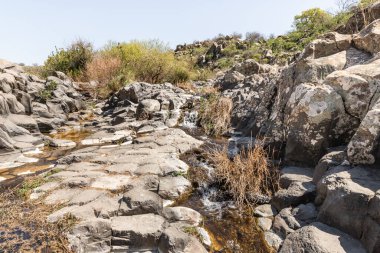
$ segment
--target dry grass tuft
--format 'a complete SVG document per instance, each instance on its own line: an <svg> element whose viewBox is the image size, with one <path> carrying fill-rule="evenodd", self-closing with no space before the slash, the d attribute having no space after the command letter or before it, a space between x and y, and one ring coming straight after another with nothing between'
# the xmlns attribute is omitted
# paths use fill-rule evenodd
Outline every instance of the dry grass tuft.
<svg viewBox="0 0 380 253"><path fill-rule="evenodd" d="M223 134L229 130L230 126L231 117L231 113L233 106L232 99L215 95L210 95L208 99L206 99L201 102L201 107L199 112L200 116L200 124L206 133L206 134L211 135L218 136Z"/></svg>
<svg viewBox="0 0 380 253"><path fill-rule="evenodd" d="M182 89L186 91L194 92L195 88L193 84L190 82L181 82L174 85L177 86L177 87Z"/></svg>
<svg viewBox="0 0 380 253"><path fill-rule="evenodd" d="M214 94L214 95L219 93L219 89L217 87L211 86L203 86L205 87L198 88L197 92L200 94L205 95L209 95L209 96Z"/></svg>
<svg viewBox="0 0 380 253"><path fill-rule="evenodd" d="M270 164L268 154L262 145L258 144L253 148L244 149L232 159L228 156L227 149L211 152L209 156L215 167L215 175L218 180L224 183L238 205L241 206L255 204L251 196L270 195L278 189L279 174L277 168Z"/></svg>
<svg viewBox="0 0 380 253"><path fill-rule="evenodd" d="M68 247L68 242L65 235L73 226L76 222L75 218L67 216L56 223L48 223L46 217L61 206L46 206L41 202L28 200L31 189L42 183L41 178L36 177L27 180L19 186L15 188L7 190L0 194L0 244L1 252L61 252L65 253L72 252Z"/></svg>

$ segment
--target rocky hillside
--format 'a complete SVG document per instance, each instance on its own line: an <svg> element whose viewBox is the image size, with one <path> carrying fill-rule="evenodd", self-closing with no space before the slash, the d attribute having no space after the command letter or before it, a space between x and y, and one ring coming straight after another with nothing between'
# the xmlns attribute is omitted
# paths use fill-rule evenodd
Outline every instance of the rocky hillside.
<svg viewBox="0 0 380 253"><path fill-rule="evenodd" d="M379 2L367 10L371 15L371 23L361 28L360 21L356 26L360 31L352 35L333 32L326 34L309 44L295 62L283 67L259 64L251 59L239 64L214 81L214 85L220 88L225 96L231 97L234 103L232 125L249 136L267 136L267 144L283 151L284 166L280 180L281 190L276 193L269 206L258 207L259 221L265 223L265 234L269 242L282 252L297 252L302 248L307 252L379 252L380 246L379 192L380 186L380 173L378 169L380 161L380 110L380 58L380 22L378 10ZM353 27L350 22L346 27ZM266 216L274 216L270 220Z"/></svg>

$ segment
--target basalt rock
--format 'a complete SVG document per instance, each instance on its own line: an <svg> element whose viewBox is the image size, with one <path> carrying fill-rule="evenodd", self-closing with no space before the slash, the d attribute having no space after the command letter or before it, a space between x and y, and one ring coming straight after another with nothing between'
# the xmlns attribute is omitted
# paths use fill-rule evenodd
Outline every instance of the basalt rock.
<svg viewBox="0 0 380 253"><path fill-rule="evenodd" d="M3 132L1 139L2 146L7 149L18 149L25 150L25 148L32 148L35 141L31 141L36 137L30 135L41 131L48 132L61 126L67 118L66 114L74 112L83 109L83 105L81 96L76 90L76 86L67 76L62 73L56 73L55 76L48 77L47 80L42 80L37 77L24 72L21 66L2 60L1 59L0 70L0 123ZM10 122L25 130L24 137L25 142L18 139L14 139L15 137L8 127L3 127ZM31 145L25 145L29 141Z"/></svg>

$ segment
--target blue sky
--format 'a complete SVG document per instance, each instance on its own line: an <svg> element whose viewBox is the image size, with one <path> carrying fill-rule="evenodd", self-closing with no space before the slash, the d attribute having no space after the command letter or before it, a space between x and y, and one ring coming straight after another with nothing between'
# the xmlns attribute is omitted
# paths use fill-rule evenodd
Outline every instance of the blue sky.
<svg viewBox="0 0 380 253"><path fill-rule="evenodd" d="M318 7L328 10L334 10L336 1L331 0L172 0L0 0L0 11L2 23L0 30L0 58L20 63L22 62L28 64L37 63L41 64L54 49L66 46L79 37L94 43L95 47L99 48L110 40L115 41L128 41L134 39L144 40L149 39L159 39L168 43L173 49L177 44L214 37L219 33L228 34L234 32L239 32L244 34L249 31L256 31L266 34L282 34L291 28L293 17L303 10L314 7Z"/></svg>

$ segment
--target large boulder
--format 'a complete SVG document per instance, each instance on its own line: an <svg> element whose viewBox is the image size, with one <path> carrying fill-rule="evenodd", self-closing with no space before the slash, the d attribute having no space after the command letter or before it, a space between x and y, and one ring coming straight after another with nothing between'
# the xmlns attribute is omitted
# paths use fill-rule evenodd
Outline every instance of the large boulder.
<svg viewBox="0 0 380 253"><path fill-rule="evenodd" d="M75 226L72 232L68 234L68 238L70 243L70 248L76 252L103 252L105 253L110 251L111 239L111 224L110 220L97 218L94 218L89 220L83 221Z"/></svg>
<svg viewBox="0 0 380 253"><path fill-rule="evenodd" d="M280 253L347 253L365 253L366 251L360 243L360 242L356 240L348 235L334 228L328 226L319 222L315 222L296 231L297 232L292 233L286 238L280 251Z"/></svg>
<svg viewBox="0 0 380 253"><path fill-rule="evenodd" d="M166 222L164 218L160 216L152 214L145 214L141 215L125 216L120 216L111 218L112 240L112 251L131 251L135 252L146 251L156 251L158 247L158 243L162 233L166 225Z"/></svg>
<svg viewBox="0 0 380 253"><path fill-rule="evenodd" d="M358 34L354 36L353 40L355 44L356 47L363 50L373 54L380 52L380 46L379 42L380 38L380 19L374 21L366 27Z"/></svg>
<svg viewBox="0 0 380 253"><path fill-rule="evenodd" d="M336 32L331 32L321 36L317 39L313 41L308 45L307 45L302 54L300 58L305 58L310 57L315 59L335 54L339 52L344 51L350 48L352 40L352 36L348 35L340 34Z"/></svg>
<svg viewBox="0 0 380 253"><path fill-rule="evenodd" d="M204 253L208 252L197 239L189 235L179 228L175 226L169 226L164 232L161 237L159 241L159 252L164 253L173 253L177 252L186 253Z"/></svg>
<svg viewBox="0 0 380 253"><path fill-rule="evenodd" d="M138 119L148 119L152 117L153 113L159 111L161 106L159 101L154 99L145 99L140 102L137 108L136 115Z"/></svg>
<svg viewBox="0 0 380 253"><path fill-rule="evenodd" d="M360 167L351 168L346 166L339 166L330 170L324 178L319 183L317 189L317 194L316 203L319 207L318 220L324 223L337 228L354 237L361 240L369 252L378 252L372 247L379 243L378 239L380 235L378 214L377 209L377 197L376 193L380 187L380 172L375 169Z"/></svg>
<svg viewBox="0 0 380 253"><path fill-rule="evenodd" d="M377 161L375 160L380 158L379 152L380 136L380 98L370 111L369 111L362 121L358 129L355 134L352 138L348 146L347 152L349 161L354 164L373 164Z"/></svg>
<svg viewBox="0 0 380 253"><path fill-rule="evenodd" d="M287 115L284 122L287 130L287 139L285 153L285 159L289 162L308 164L314 166L326 152L327 148L334 143L343 142L348 142L348 138L352 135L352 117L346 114L344 105L340 96L336 93L332 87L326 85L316 86L309 84L300 84L295 90L288 102L285 112Z"/></svg>
<svg viewBox="0 0 380 253"><path fill-rule="evenodd" d="M0 92L0 102L0 103L4 105L0 105L0 110L5 113L2 114L12 113L15 114L24 114L25 112L25 107L19 102L15 96L15 95L8 93L4 93ZM7 108L4 104L4 102L1 102L1 101L5 101L7 105Z"/></svg>

